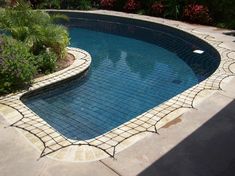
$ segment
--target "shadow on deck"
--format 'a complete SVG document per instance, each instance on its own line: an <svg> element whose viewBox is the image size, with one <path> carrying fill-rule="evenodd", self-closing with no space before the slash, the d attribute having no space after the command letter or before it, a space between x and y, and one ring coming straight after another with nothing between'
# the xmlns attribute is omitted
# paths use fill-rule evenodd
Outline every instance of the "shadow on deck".
<svg viewBox="0 0 235 176"><path fill-rule="evenodd" d="M234 100L229 104L222 110L218 113L202 126L180 143L170 151L138 175L143 176L235 176L235 100Z"/></svg>

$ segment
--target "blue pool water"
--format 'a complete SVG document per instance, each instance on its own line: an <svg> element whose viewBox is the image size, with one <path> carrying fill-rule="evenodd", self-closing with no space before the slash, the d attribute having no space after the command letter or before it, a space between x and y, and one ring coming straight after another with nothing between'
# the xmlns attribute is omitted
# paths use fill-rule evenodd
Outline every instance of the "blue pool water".
<svg viewBox="0 0 235 176"><path fill-rule="evenodd" d="M92 63L87 75L62 85L55 89L46 90L36 95L26 97L22 99L24 103L47 122L55 129L66 137L72 139L85 140L93 138L103 134L156 106L189 88L203 80L211 72L206 61L211 56L206 53L199 55L192 53L194 46L181 40L176 46L178 50L174 52L164 49L161 44L155 44L131 38L96 31L78 27L70 27L71 46L81 48L89 52L92 57ZM209 70L197 69L202 65ZM205 63L200 64L200 58L204 58ZM158 35L160 41L161 35Z"/></svg>

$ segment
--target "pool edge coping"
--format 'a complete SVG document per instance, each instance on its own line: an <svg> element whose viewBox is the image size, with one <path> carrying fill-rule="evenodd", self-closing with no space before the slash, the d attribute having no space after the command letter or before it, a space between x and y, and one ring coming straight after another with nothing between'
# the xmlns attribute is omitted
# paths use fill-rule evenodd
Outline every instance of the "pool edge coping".
<svg viewBox="0 0 235 176"><path fill-rule="evenodd" d="M148 118L149 120L153 120L153 114L155 117L155 121L161 120L155 125L155 129L149 130L149 132L153 133L157 133L157 130L166 124L170 121L176 118L194 107L194 105L199 103L209 96L208 94L202 93L206 90L210 90L211 94L216 92L221 89L220 86L221 82L226 78L234 75L234 71L230 70L230 66L235 63L234 56L229 57L230 53L234 53L234 51L220 46L224 42L215 40L212 36L198 32L193 28L187 29L191 25L180 22L152 17L147 17L150 22L160 23L161 22L165 25L176 28L195 36L205 41L218 50L221 56L221 62L218 68L215 73L219 71L220 72L214 75L214 72L209 78L214 76L217 77L218 75L218 84L215 85L210 83L210 81L206 80L198 84L176 96L164 103L159 106L155 107L143 114L127 122L119 127L112 130L115 134L115 130L128 126L129 124L132 125L138 122L139 118L143 122L142 118ZM105 158L113 155L110 155L103 150L91 145L81 142L80 144L75 141L75 145L71 145L64 148L60 149L56 152L45 155L54 159L69 161L93 161ZM114 150L114 154L119 152L146 136L147 131L141 131L141 132L134 135L130 136L126 139L120 142L120 144L111 149ZM85 13L90 13L106 15L120 15L120 17L126 17L136 19L145 20L146 16L142 16L134 14L128 14L119 12L105 11L85 11ZM159 117L160 115L155 112L160 113L162 112L161 108L168 104L173 105L181 99L188 101L180 108L174 109L171 113L167 113L163 114L164 118ZM27 132L23 131L24 135L30 141L40 149L43 149L39 145L40 142ZM15 124L15 120L8 120L12 118L11 116L16 112L9 112L3 115L8 121L11 124ZM51 82L41 83L40 79L36 79L36 81L39 81L36 87L31 88L30 91L40 88L49 84ZM188 96L191 90L196 92L196 93L191 102ZM27 92L22 93L16 95L20 97ZM79 152L80 158L77 155ZM167 22L173 24L166 24ZM77 49L77 51L83 51L78 49ZM8 96L11 98L12 94ZM0 100L1 105L2 100ZM81 154L83 152L83 157ZM74 154L77 156L72 156ZM48 75L49 78L51 75ZM59 79L56 81L60 81ZM203 86L207 86L206 88ZM12 103L10 100L10 104ZM135 126L132 128L136 128Z"/></svg>

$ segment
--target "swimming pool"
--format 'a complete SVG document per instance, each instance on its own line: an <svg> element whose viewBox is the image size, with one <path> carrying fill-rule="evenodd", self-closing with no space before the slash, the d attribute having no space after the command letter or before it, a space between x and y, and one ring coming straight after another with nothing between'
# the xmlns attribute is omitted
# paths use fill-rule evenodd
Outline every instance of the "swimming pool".
<svg viewBox="0 0 235 176"><path fill-rule="evenodd" d="M217 53L207 44L183 32L167 28L161 25L153 26L149 24L138 21L128 21L121 19L104 19L104 17L97 18L88 15L76 17L70 16L72 21L68 24L71 38L71 46L81 48L89 52L92 57L92 64L86 75L51 89L49 88L42 91L37 94L28 94L21 98L25 104L42 118L57 131L69 139L82 140L87 140L103 134L113 129L171 98L204 80L214 72L219 65L220 59ZM202 54L195 53L196 50L203 50Z"/></svg>

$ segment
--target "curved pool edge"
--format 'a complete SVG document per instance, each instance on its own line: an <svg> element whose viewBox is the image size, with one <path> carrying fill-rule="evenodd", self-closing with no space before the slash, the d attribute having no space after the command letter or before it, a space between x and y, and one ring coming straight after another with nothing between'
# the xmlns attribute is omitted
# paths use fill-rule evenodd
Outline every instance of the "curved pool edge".
<svg viewBox="0 0 235 176"><path fill-rule="evenodd" d="M12 94L0 99L0 104L5 104L13 107L9 108L0 106L0 110L6 108L4 116L12 126L24 129L23 134L42 152L42 156L47 156L56 159L70 161L92 161L101 159L110 156L114 156L115 153L119 152L138 141L150 133L157 133L158 128L159 129L170 121L178 117L202 101L210 95L207 92L209 89L211 94L218 90L221 90L221 82L226 78L230 76L234 76L234 70L230 66L235 63L234 56L234 51L223 47L223 41L217 40L210 34L204 34L206 31L198 32L196 28L187 24L180 22L150 17L146 19L146 16L107 11L91 11L86 13L93 13L109 15L120 15L121 17L125 17L144 20L149 20L152 22L162 23L165 25L179 29L192 34L205 41L217 49L221 56L221 62L218 68L209 78L195 86L178 95L158 106L137 117L115 129L103 135L91 140L83 141L78 141L68 140L48 127L49 125L39 117L34 118L38 118L39 122L32 124L35 126L42 124L46 126L47 133L45 137L39 136L35 137L35 136L30 129L33 126L25 127L20 123L17 124L17 120L21 119L19 113L27 115L29 109L25 107L21 109L23 103L17 99L27 92L22 92L16 95ZM35 79L35 87L30 88L31 91L55 82L48 81L44 81L40 79ZM53 77L53 81L59 81L61 77L61 73L57 73L58 79L51 75L45 76L49 78ZM49 134L53 134L52 138L56 142L47 142L51 135ZM12 111L14 107L18 112ZM122 131L130 133L130 136ZM30 123L25 118L26 123ZM71 76L74 74L67 74ZM15 117L17 113L17 119Z"/></svg>

